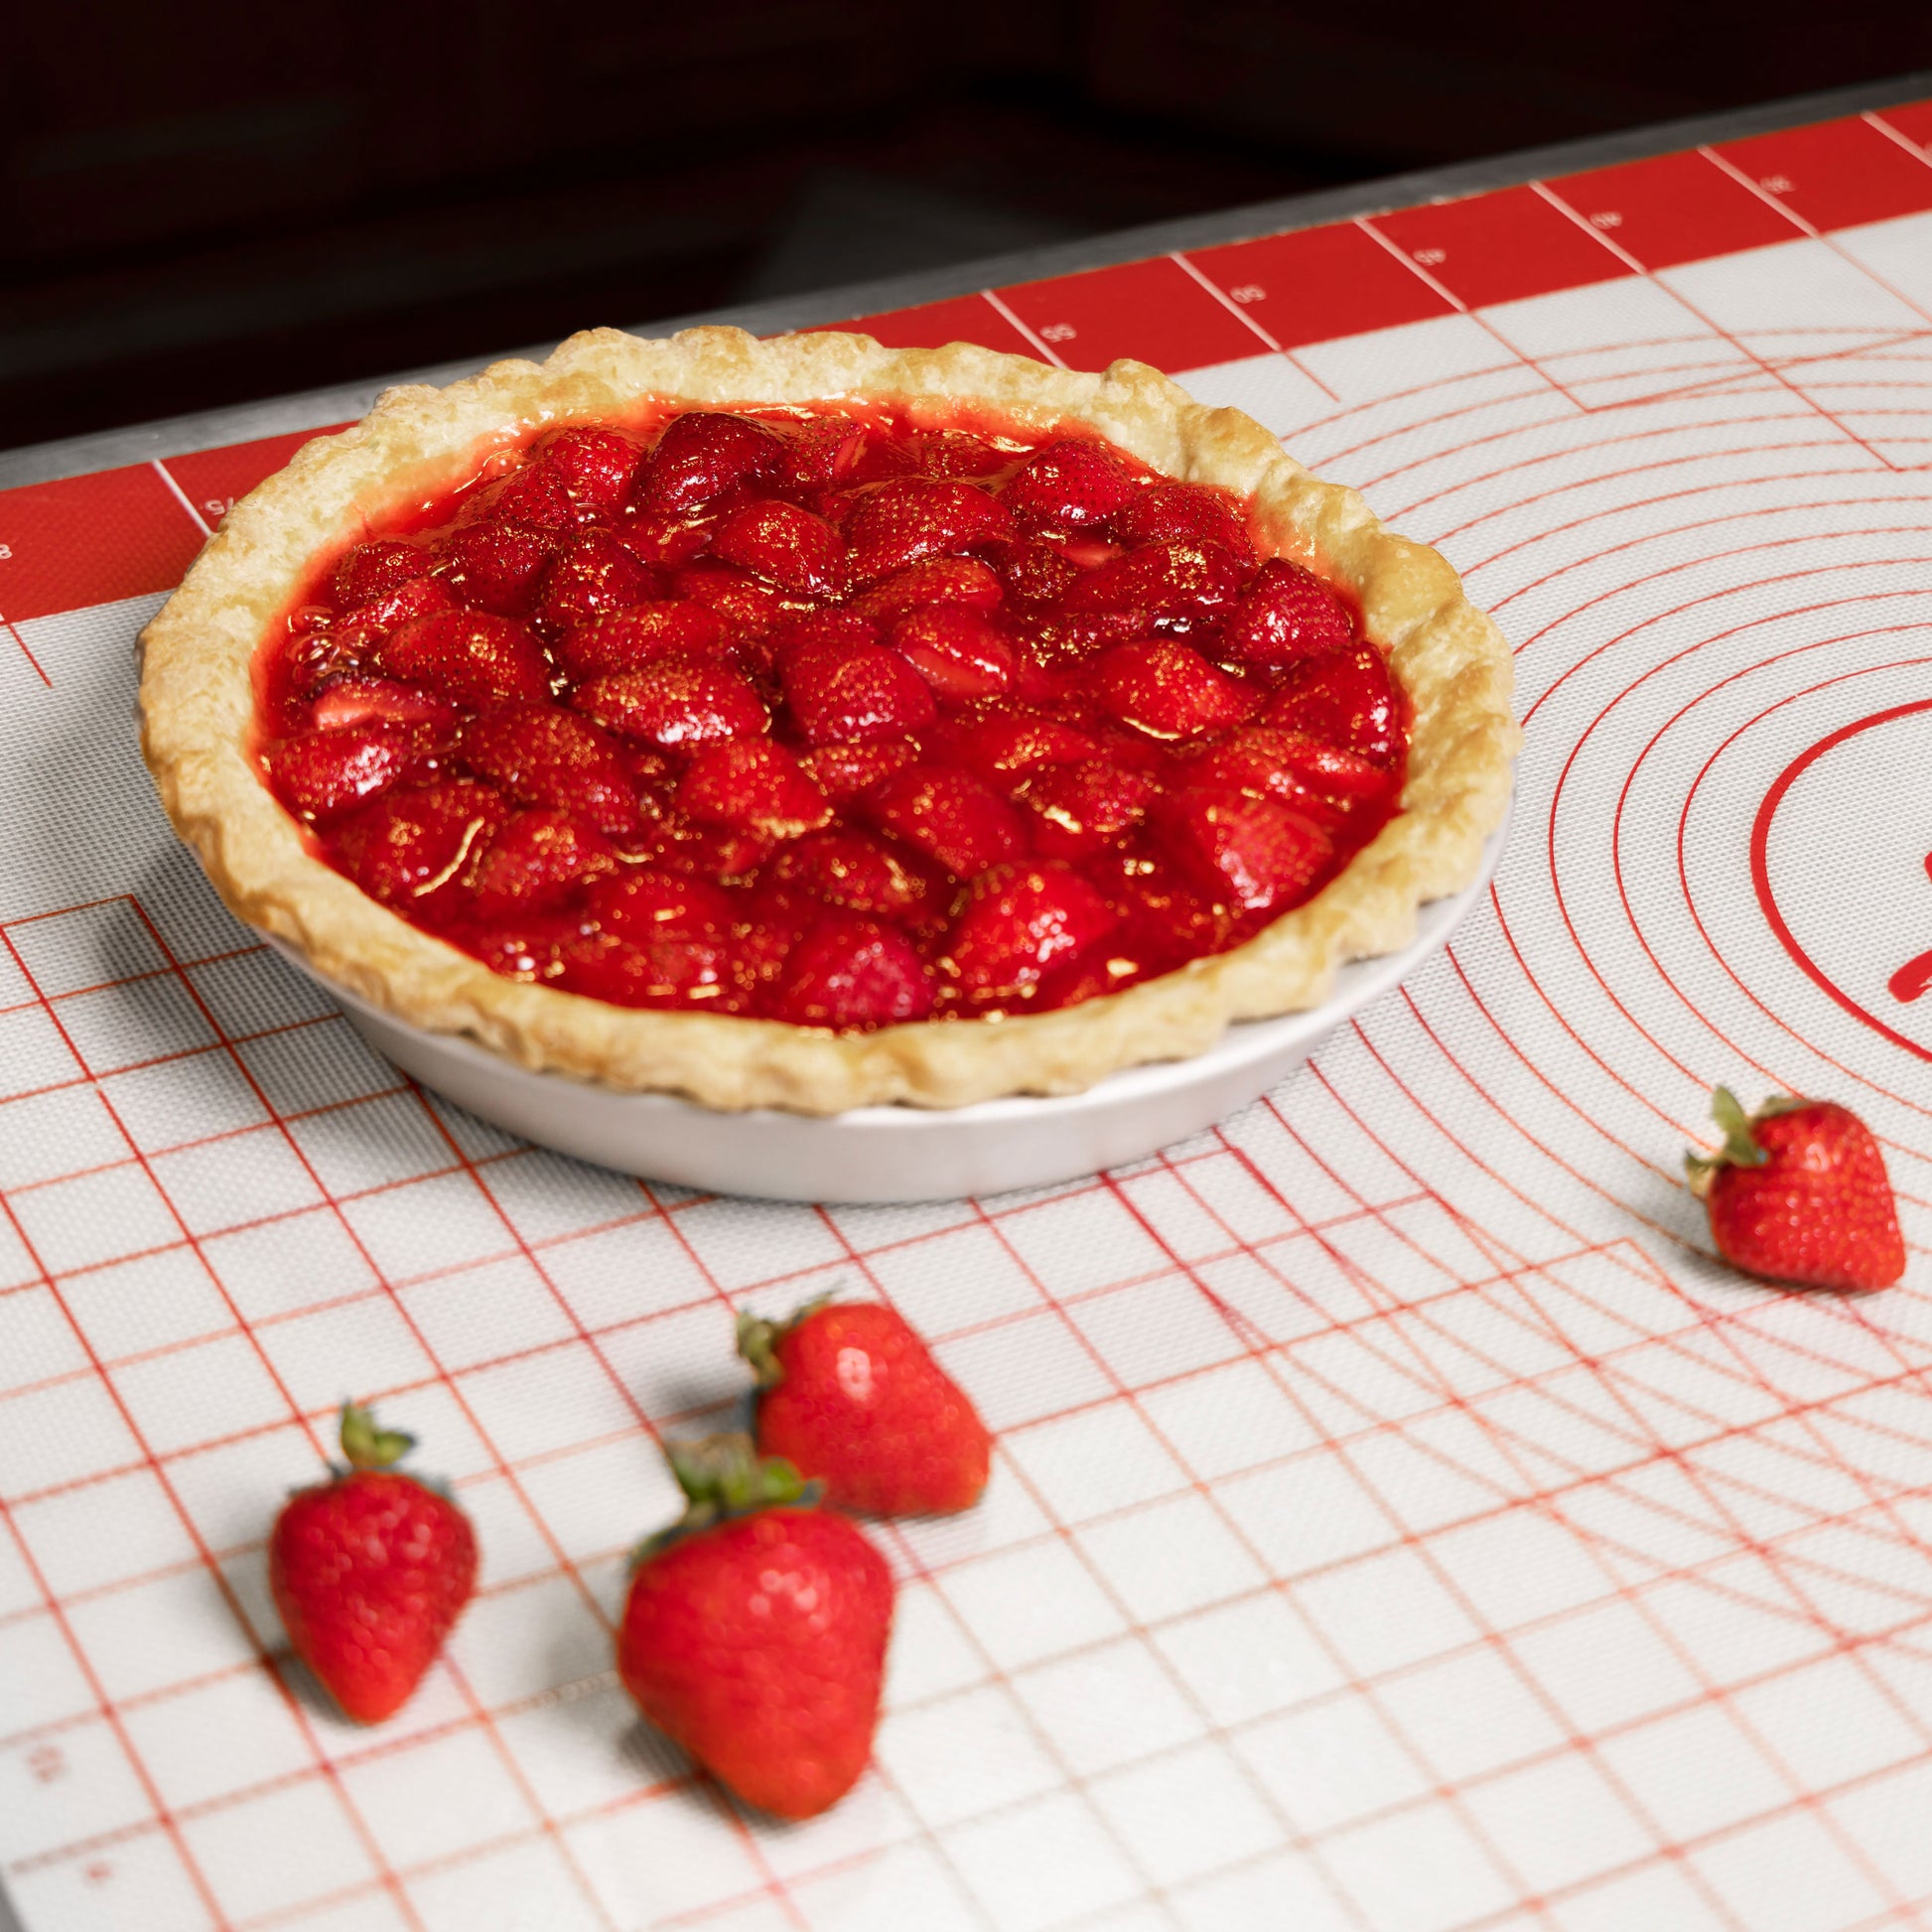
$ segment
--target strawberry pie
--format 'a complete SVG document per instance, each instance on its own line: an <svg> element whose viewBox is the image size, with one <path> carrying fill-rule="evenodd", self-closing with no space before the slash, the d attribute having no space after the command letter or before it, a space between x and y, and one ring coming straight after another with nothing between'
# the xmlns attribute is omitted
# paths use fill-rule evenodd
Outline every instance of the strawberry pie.
<svg viewBox="0 0 1932 1932"><path fill-rule="evenodd" d="M601 331L447 389L396 389L351 431L313 443L233 512L145 636L144 743L165 802L234 910L296 945L321 972L423 1028L466 1032L526 1064L728 1107L774 1105L821 1113L888 1099L948 1106L1003 1093L1074 1090L1125 1064L1199 1050L1229 1022L1316 1004L1340 961L1403 943L1418 903L1465 885L1506 800L1513 744L1507 649L1438 555L1382 530L1354 494L1309 478L1259 426L1130 362L1086 376L968 346L898 352L834 333L765 342L709 328L656 344Z"/></svg>

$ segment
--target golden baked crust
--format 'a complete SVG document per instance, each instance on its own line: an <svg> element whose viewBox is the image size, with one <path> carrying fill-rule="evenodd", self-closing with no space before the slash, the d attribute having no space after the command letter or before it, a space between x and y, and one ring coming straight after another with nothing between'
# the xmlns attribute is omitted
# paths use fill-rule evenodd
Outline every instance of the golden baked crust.
<svg viewBox="0 0 1932 1932"><path fill-rule="evenodd" d="M350 430L312 442L233 509L142 638L143 751L170 816L235 913L296 946L319 973L419 1028L469 1035L520 1063L631 1090L675 1091L716 1109L774 1107L818 1115L886 1101L946 1108L1010 1093L1072 1093L1129 1064L1193 1055L1233 1022L1311 1008L1327 997L1337 965L1407 944L1418 905L1465 887L1505 809L1518 731L1510 712L1511 656L1438 552L1385 531L1356 492L1311 478L1261 425L1234 409L1202 407L1153 367L1123 359L1099 375L1065 371L970 345L894 351L863 336L822 332L767 341L716 326L653 342L603 329L572 337L542 363L508 360L448 388L399 386ZM435 492L542 425L620 417L647 396L727 406L876 397L937 420L968 399L1033 430L1083 422L1161 473L1246 493L1261 545L1311 565L1352 593L1414 710L1404 807L1325 889L1242 945L1113 995L1031 1017L915 1023L850 1035L752 1019L624 1008L501 975L393 914L308 851L302 830L267 789L251 757L253 653L318 553L360 535L389 505Z"/></svg>

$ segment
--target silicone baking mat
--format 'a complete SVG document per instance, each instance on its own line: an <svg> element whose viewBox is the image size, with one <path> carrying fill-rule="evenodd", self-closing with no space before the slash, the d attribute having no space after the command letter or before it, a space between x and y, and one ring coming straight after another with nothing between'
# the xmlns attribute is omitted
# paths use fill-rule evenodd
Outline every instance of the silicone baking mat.
<svg viewBox="0 0 1932 1932"><path fill-rule="evenodd" d="M1932 945L1932 104L869 319L887 342L980 341L1086 367L1134 353L1256 415L1397 526L1446 549L1515 643L1526 732L1515 837L1488 903L1443 955L1263 1104L1138 1168L1026 1197L823 1212L650 1187L513 1143L397 1078L319 996L226 917L166 829L132 746L132 638L217 515L299 438L0 493L0 1860L28 1932L200 1928L1134 1928L1821 1932L1932 1923L1932 1005L1908 966ZM627 1544L672 1511L657 1439L734 1413L731 1309L778 1310L838 1283L903 1310L1001 1432L991 1492L969 1517L879 1528L901 1588L875 1769L826 1819L785 1829L741 1812L630 1714L609 1666ZM263 1585L262 1538L285 1489L315 1477L345 1392L415 1432L481 1525L486 1580L441 1666L398 1722L347 1727L289 1662ZM1843 1096L1882 1137L1912 1249L1905 1285L1864 1300L1777 1293L1716 1267L1677 1165L1716 1083Z"/></svg>

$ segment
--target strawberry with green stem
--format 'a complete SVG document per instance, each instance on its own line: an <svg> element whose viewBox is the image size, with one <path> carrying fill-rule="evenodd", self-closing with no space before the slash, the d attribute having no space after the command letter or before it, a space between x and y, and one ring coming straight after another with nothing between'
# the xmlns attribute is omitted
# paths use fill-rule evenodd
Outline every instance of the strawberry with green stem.
<svg viewBox="0 0 1932 1932"><path fill-rule="evenodd" d="M759 1377L757 1436L761 1451L786 1457L808 1474L823 1479L829 1499L840 1506L878 1516L952 1513L976 1503L988 1477L991 1437L969 1398L939 1367L924 1343L896 1311L874 1303L833 1304L828 1297L806 1303L781 1323L743 1313L738 1318L738 1347Z"/></svg>
<svg viewBox="0 0 1932 1932"><path fill-rule="evenodd" d="M341 1448L347 1466L335 1468L329 1481L296 1492L283 1507L270 1538L268 1579L293 1648L349 1718L377 1724L403 1706L435 1659L475 1587L479 1550L469 1517L447 1494L392 1467L415 1445L412 1436L378 1428L369 1410L345 1401L341 1416Z"/></svg>
<svg viewBox="0 0 1932 1932"><path fill-rule="evenodd" d="M1686 1154L1691 1190L1706 1203L1714 1240L1724 1259L1752 1274L1811 1288L1868 1291L1895 1283L1904 1271L1904 1247L1883 1159L1875 1140L1858 1117L1836 1103L1774 1095L1748 1116L1730 1090L1720 1085L1713 1094L1713 1114L1725 1139L1716 1155Z"/></svg>
<svg viewBox="0 0 1932 1932"><path fill-rule="evenodd" d="M688 1504L681 1520L640 1547L617 1641L619 1675L644 1715L745 1801L779 1817L802 1820L826 1810L850 1789L866 1767L876 1726L895 1597L891 1573L883 1557L848 1519L819 1507L819 1489L780 1457L759 1458L749 1437L740 1433L667 1446L667 1455Z"/></svg>

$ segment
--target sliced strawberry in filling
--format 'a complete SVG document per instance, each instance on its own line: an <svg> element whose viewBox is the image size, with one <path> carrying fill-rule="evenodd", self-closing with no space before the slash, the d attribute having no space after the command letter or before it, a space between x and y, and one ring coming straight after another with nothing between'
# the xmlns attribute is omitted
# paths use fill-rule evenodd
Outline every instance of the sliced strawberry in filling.
<svg viewBox="0 0 1932 1932"><path fill-rule="evenodd" d="M438 568L457 601L472 608L508 618L525 615L535 600L541 575L559 547L555 533L506 520L473 523L452 532L437 547Z"/></svg>
<svg viewBox="0 0 1932 1932"><path fill-rule="evenodd" d="M845 545L838 531L821 517L779 498L749 501L721 518L711 534L712 554L770 581L783 591L818 596L834 594L841 582Z"/></svg>
<svg viewBox="0 0 1932 1932"><path fill-rule="evenodd" d="M1112 532L1129 548L1153 544L1215 545L1251 569L1255 551L1237 500L1230 492L1198 484L1169 482L1136 492L1112 519Z"/></svg>
<svg viewBox="0 0 1932 1932"><path fill-rule="evenodd" d="M713 609L694 602L669 598L618 609L568 632L556 646L556 659L567 674L580 680L611 672L640 668L663 657L680 654L725 655L725 625Z"/></svg>
<svg viewBox="0 0 1932 1932"><path fill-rule="evenodd" d="M552 806L521 811L510 817L480 855L474 875L475 909L478 915L490 920L514 913L547 909L560 904L579 885L615 869L618 861L608 841L595 825L573 812Z"/></svg>
<svg viewBox="0 0 1932 1932"><path fill-rule="evenodd" d="M641 820L635 790L611 738L584 719L546 704L498 709L470 723L457 741L456 754L464 764L520 803L575 809L602 831L619 834L635 830Z"/></svg>
<svg viewBox="0 0 1932 1932"><path fill-rule="evenodd" d="M345 554L332 576L331 588L336 606L345 613L351 612L415 579L426 575L431 561L423 545L404 539L377 539L358 544Z"/></svg>
<svg viewBox="0 0 1932 1932"><path fill-rule="evenodd" d="M741 674L715 661L688 655L673 655L639 669L598 676L579 686L570 699L573 708L622 736L669 750L692 751L705 744L763 733L770 720L755 686Z"/></svg>
<svg viewBox="0 0 1932 1932"><path fill-rule="evenodd" d="M425 735L419 727L368 721L340 729L310 731L276 745L265 758L273 788L293 812L325 825L371 799L397 781L420 751Z"/></svg>
<svg viewBox="0 0 1932 1932"><path fill-rule="evenodd" d="M540 643L526 625L488 613L454 610L416 619L381 640L375 652L375 664L387 677L422 687L477 710L511 701L544 698L549 694L550 671Z"/></svg>
<svg viewBox="0 0 1932 1932"><path fill-rule="evenodd" d="M1378 762L1392 761L1406 750L1406 735L1401 704L1383 656L1373 645L1361 644L1303 665L1292 674L1263 714L1265 722L1324 739Z"/></svg>
<svg viewBox="0 0 1932 1932"><path fill-rule="evenodd" d="M940 702L958 705L997 695L1014 683L1018 671L1014 650L1005 636L982 613L963 606L936 606L912 612L896 621L888 637L889 645L919 672Z"/></svg>
<svg viewBox="0 0 1932 1932"><path fill-rule="evenodd" d="M662 576L605 532L590 531L569 540L550 561L533 614L537 621L557 630L573 629L598 618L658 596L662 588Z"/></svg>
<svg viewBox="0 0 1932 1932"><path fill-rule="evenodd" d="M769 738L736 740L707 746L694 757L677 787L676 802L682 813L697 821L757 831L774 839L793 838L828 824L833 812L823 792L806 776L792 753Z"/></svg>
<svg viewBox="0 0 1932 1932"><path fill-rule="evenodd" d="M1012 515L996 497L966 482L908 478L892 480L868 491L846 521L848 581L855 587L870 585L926 558L955 553L1012 533Z"/></svg>
<svg viewBox="0 0 1932 1932"><path fill-rule="evenodd" d="M717 498L734 488L772 477L782 469L785 451L782 438L770 427L729 413L692 410L673 419L642 469L634 494L643 510L682 512Z"/></svg>
<svg viewBox="0 0 1932 1932"><path fill-rule="evenodd" d="M1062 609L1074 613L1133 610L1148 613L1158 628L1183 633L1204 629L1234 606L1240 589L1242 569L1231 553L1213 544L1159 542L1137 548L1091 569L1062 596Z"/></svg>
<svg viewBox="0 0 1932 1932"><path fill-rule="evenodd" d="M1240 598L1223 626L1222 641L1227 654L1246 663L1269 666L1289 665L1350 646L1355 641L1349 618L1339 602L1313 573L1288 559L1267 559Z"/></svg>
<svg viewBox="0 0 1932 1932"><path fill-rule="evenodd" d="M648 420L568 425L494 458L463 487L322 561L263 652L261 773L321 855L378 900L504 974L623 1006L753 1017L838 1031L1045 1011L1106 994L1243 942L1320 888L1400 808L1408 713L1381 651L1361 637L1352 605L1288 558L1256 559L1244 502L1230 492L1158 477L1104 442L977 423L912 426L880 404L659 412Z"/></svg>
<svg viewBox="0 0 1932 1932"><path fill-rule="evenodd" d="M1028 1000L1052 970L1069 965L1114 929L1118 917L1094 886L1073 869L1055 861L995 867L974 882L969 904L950 936L949 955L953 979L964 996L976 1002Z"/></svg>
<svg viewBox="0 0 1932 1932"><path fill-rule="evenodd" d="M849 647L831 644L798 648L787 654L782 665L784 695L792 719L803 738L810 744L852 743L901 735L931 722L937 713L931 688L909 663L890 649L868 643Z"/></svg>
<svg viewBox="0 0 1932 1932"><path fill-rule="evenodd" d="M929 606L958 606L988 611L1002 602L1003 584L993 568L976 558L947 556L915 564L853 598L847 608L856 615L885 623Z"/></svg>
<svg viewBox="0 0 1932 1932"><path fill-rule="evenodd" d="M463 903L463 876L509 813L501 795L483 785L458 781L386 794L349 821L342 834L342 847L362 890L387 903L433 912L455 910Z"/></svg>
<svg viewBox="0 0 1932 1932"><path fill-rule="evenodd" d="M808 929L790 950L778 980L772 1016L794 1025L840 1029L869 1029L924 1019L932 1009L934 993L930 977L912 942L897 928L848 913L828 913Z"/></svg>
<svg viewBox="0 0 1932 1932"><path fill-rule="evenodd" d="M1198 651L1174 639L1158 639L1114 646L1099 663L1098 678L1102 703L1113 717L1160 739L1176 740L1228 728L1251 714L1261 694L1207 662Z"/></svg>
<svg viewBox="0 0 1932 1932"><path fill-rule="evenodd" d="M1140 490L1139 481L1112 450L1093 442L1066 440L1046 445L1025 461L1001 490L1001 499L1029 529L1049 526L1068 530L1103 525L1125 508Z"/></svg>
<svg viewBox="0 0 1932 1932"><path fill-rule="evenodd" d="M1329 860L1333 848L1327 835L1310 819L1273 799L1234 791L1203 787L1183 791L1169 802L1163 812L1163 829L1173 852L1206 892L1227 897L1247 911L1267 911L1303 897Z"/></svg>
<svg viewBox="0 0 1932 1932"><path fill-rule="evenodd" d="M1026 822L1012 804L980 780L957 767L909 765L888 777L868 795L876 823L959 879L966 880L993 865L1025 854L1030 843Z"/></svg>
<svg viewBox="0 0 1932 1932"><path fill-rule="evenodd" d="M929 911L940 895L932 879L901 854L863 832L839 829L815 832L786 847L772 862L772 877L780 884L796 887L831 904L869 915L907 920Z"/></svg>

